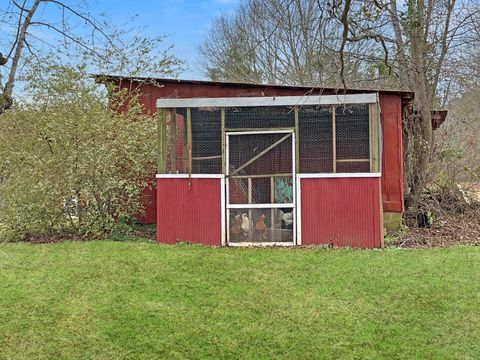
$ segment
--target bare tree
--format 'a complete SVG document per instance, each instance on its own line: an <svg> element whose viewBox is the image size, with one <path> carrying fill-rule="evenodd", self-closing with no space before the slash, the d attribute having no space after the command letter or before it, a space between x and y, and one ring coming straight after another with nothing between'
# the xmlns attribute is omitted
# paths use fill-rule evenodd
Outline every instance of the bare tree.
<svg viewBox="0 0 480 360"><path fill-rule="evenodd" d="M208 37L200 49L201 55L207 75L213 79L261 82L277 84L324 86L341 86L342 78L357 87L362 86L382 85L390 87L399 85L398 81L384 64L385 56L376 42L341 42L342 24L334 16L339 8L334 6L330 1L322 0L245 0L235 14L221 16L213 23Z"/></svg>
<svg viewBox="0 0 480 360"><path fill-rule="evenodd" d="M128 76L149 73L174 73L182 66L183 62L168 54L168 49L157 53L151 50L158 48L160 42L164 40L162 36L151 38L138 36L124 37L133 29L127 28L117 28L113 26L99 16L95 16L88 10L87 1L81 2L74 6L63 0L9 0L7 5L0 9L0 19L7 30L7 35L0 44L6 51L0 54L0 114L12 106L12 99L15 85L18 80L21 67L30 61L42 61L42 57L48 53L59 61L75 62L75 58L81 53L82 62L86 54L90 54L92 61L92 70L100 71L105 70L112 73L128 72ZM45 40L45 34L49 34L49 40Z"/></svg>
<svg viewBox="0 0 480 360"><path fill-rule="evenodd" d="M206 71L209 77L216 79L255 82L264 82L274 84L314 84L332 82L334 71L329 70L336 67L337 59L334 49L335 33L340 27L332 22L323 6L318 6L317 1L286 0L250 0L244 2L233 16L223 15L213 23L208 37L200 49Z"/></svg>
<svg viewBox="0 0 480 360"><path fill-rule="evenodd" d="M454 92L459 90L472 72L471 64L479 55L475 50L478 46L479 3L472 0L409 0L405 2L394 0L336 0L332 1L314 0L245 0L233 16L222 16L212 26L210 34L201 49L207 72L214 79L323 86L394 88L415 91L415 112L405 118L404 129L407 141L406 168L406 203L408 207L416 205L427 183L434 141L431 118L431 110L439 106L445 106Z"/></svg>
<svg viewBox="0 0 480 360"><path fill-rule="evenodd" d="M407 117L404 129L409 140L408 155L406 159L408 192L407 206L415 205L428 181L429 167L434 142L431 118L431 110L439 104L443 103L441 92L447 92L443 98L448 97L448 74L445 70L447 65L455 60L455 54L468 49L472 44L467 41L469 33L476 30L479 8L476 2L449 0L442 1L424 0L411 0L401 4L395 0L384 1L378 0L367 1L348 0L333 2L331 14L343 24L343 30L340 54L347 43L370 42L374 41L382 45L380 49L384 54L385 62L396 73L401 84L415 92L415 107L417 115Z"/></svg>

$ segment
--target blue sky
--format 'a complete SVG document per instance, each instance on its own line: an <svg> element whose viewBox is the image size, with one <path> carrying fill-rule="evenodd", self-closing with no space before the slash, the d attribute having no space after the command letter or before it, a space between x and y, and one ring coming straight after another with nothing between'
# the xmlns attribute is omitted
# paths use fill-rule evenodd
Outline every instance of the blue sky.
<svg viewBox="0 0 480 360"><path fill-rule="evenodd" d="M164 45L174 45L172 53L187 62L185 71L179 75L179 78L188 79L206 79L199 63L198 47L205 38L212 20L221 14L231 13L237 6L240 0L119 0L92 0L89 7L92 12L105 13L117 25L121 25L128 21L132 16L137 15L136 22L139 26L147 26L146 35L169 35Z"/></svg>

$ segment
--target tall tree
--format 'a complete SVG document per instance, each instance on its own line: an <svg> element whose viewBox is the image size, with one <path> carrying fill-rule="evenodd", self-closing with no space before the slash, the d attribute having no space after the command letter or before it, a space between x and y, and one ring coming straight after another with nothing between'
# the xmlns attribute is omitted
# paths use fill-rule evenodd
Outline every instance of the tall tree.
<svg viewBox="0 0 480 360"><path fill-rule="evenodd" d="M385 55L385 62L396 74L401 84L415 92L415 113L407 117L404 128L410 142L406 159L408 188L406 202L408 207L417 205L423 190L428 181L429 167L434 142L430 110L442 103L442 92L448 91L449 74L446 70L448 65L457 58L455 53L467 50L472 44L467 41L469 33L475 30L479 20L479 4L475 2L450 0L441 1L427 0L411 0L401 3L396 0L383 1L377 0L367 1L349 0L333 2L331 14L343 24L342 40L340 50L342 54L344 45L348 43L376 42L380 44L379 51Z"/></svg>
<svg viewBox="0 0 480 360"><path fill-rule="evenodd" d="M404 129L409 140L406 159L407 175L407 206L415 205L428 181L429 164L434 142L430 113L432 109L447 102L453 91L462 85L456 80L470 72L471 61L479 54L472 53L472 48L478 47L479 4L473 0L409 0L405 2L394 0L245 0L233 16L222 16L212 26L210 34L201 49L207 72L211 78L262 82L324 86L396 88L415 91L415 112L406 119Z"/></svg>
<svg viewBox="0 0 480 360"><path fill-rule="evenodd" d="M339 24L332 21L324 6L318 6L317 1L291 0L249 0L242 3L234 16L223 15L213 22L209 35L200 50L208 76L213 79L255 82L265 82L273 84L306 84L331 83L338 79L330 69L337 68L338 58L335 53L336 32L340 29Z"/></svg>

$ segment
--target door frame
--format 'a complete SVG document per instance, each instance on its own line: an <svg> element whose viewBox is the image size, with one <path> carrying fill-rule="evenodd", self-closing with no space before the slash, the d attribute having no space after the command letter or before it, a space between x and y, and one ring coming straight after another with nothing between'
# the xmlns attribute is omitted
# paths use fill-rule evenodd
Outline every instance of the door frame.
<svg viewBox="0 0 480 360"><path fill-rule="evenodd" d="M225 242L227 246L245 247L256 246L293 246L297 244L297 191L296 168L296 144L295 129L266 130L261 129L249 131L231 131L225 132L225 185L225 194L224 211L226 223L225 230ZM229 190L230 177L229 138L230 136L247 135L261 135L264 134L291 134L292 176L292 203L284 204L285 203L245 204L230 204L230 197ZM237 208L261 209L262 208L283 208L285 207L292 208L293 222L292 237L293 241L289 242L237 242L239 243L230 242L230 210Z"/></svg>

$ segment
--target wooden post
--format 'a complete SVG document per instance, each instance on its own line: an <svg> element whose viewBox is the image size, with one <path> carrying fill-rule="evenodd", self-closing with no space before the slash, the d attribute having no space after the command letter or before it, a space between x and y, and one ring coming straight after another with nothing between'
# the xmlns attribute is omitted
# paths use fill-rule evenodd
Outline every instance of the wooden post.
<svg viewBox="0 0 480 360"><path fill-rule="evenodd" d="M188 174L191 175L192 173L192 137L191 116L191 108L187 108L186 112L187 132L187 141L188 157L187 164Z"/></svg>
<svg viewBox="0 0 480 360"><path fill-rule="evenodd" d="M171 132L170 133L170 158L171 172L173 173L177 173L177 137L176 116L176 109L172 108L170 112L171 125L170 128Z"/></svg>
<svg viewBox="0 0 480 360"><path fill-rule="evenodd" d="M270 241L275 241L274 236L275 209L271 208L271 217L270 236ZM271 203L274 204L275 202L275 178L273 177L270 178L271 194Z"/></svg>
<svg viewBox="0 0 480 360"><path fill-rule="evenodd" d="M332 148L333 168L333 173L336 173L337 158L336 149L336 106L332 106Z"/></svg>
<svg viewBox="0 0 480 360"><path fill-rule="evenodd" d="M248 191L248 203L251 204L252 204L253 200L253 185L252 178L248 177L250 178L247 178L247 182L248 186L247 185ZM253 233L253 226L254 222L252 218L252 209L249 209L248 212L249 213L248 215L250 223L250 232L248 235L249 240L253 239L252 238L251 234Z"/></svg>
<svg viewBox="0 0 480 360"><path fill-rule="evenodd" d="M224 174L226 174L226 158L225 153L226 155L225 142L225 110L223 107L221 110L221 157L222 163L221 167L223 175Z"/></svg>
<svg viewBox="0 0 480 360"><path fill-rule="evenodd" d="M294 106L295 118L295 172L298 173L300 172L300 151L299 123L299 111L298 106Z"/></svg>
<svg viewBox="0 0 480 360"><path fill-rule="evenodd" d="M166 173L166 129L167 113L166 109L158 109L157 116L157 171L160 175Z"/></svg>

